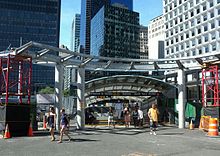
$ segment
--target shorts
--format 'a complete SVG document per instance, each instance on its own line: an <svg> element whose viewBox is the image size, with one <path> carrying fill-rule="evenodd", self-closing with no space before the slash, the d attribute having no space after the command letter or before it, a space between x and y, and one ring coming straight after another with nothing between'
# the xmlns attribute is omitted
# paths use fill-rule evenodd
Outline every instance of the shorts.
<svg viewBox="0 0 220 156"><path fill-rule="evenodd" d="M67 128L67 125L61 125L61 129Z"/></svg>
<svg viewBox="0 0 220 156"><path fill-rule="evenodd" d="M53 123L50 123L48 124L49 128L54 128L55 127Z"/></svg>
<svg viewBox="0 0 220 156"><path fill-rule="evenodd" d="M157 127L157 122L150 120L150 128L152 128L156 129Z"/></svg>

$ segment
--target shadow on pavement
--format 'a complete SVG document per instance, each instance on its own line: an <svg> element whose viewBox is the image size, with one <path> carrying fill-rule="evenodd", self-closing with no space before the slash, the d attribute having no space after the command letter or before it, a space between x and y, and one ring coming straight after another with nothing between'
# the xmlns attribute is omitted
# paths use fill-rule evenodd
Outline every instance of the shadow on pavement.
<svg viewBox="0 0 220 156"><path fill-rule="evenodd" d="M86 139L81 139L75 138L70 141L77 142L92 142L101 141L99 140Z"/></svg>

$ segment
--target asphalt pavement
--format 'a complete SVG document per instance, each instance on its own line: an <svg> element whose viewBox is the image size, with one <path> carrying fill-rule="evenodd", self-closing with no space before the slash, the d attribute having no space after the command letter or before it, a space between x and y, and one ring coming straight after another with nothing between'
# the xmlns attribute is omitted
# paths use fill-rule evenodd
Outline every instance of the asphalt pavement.
<svg viewBox="0 0 220 156"><path fill-rule="evenodd" d="M73 139L69 142L67 137L65 135L63 143L58 144L57 141L53 142L50 141L49 131L40 131L34 132L34 137L15 137L8 139L0 139L0 156L220 156L220 138L218 137L213 138L206 136L206 133L197 129L193 130L183 129L179 129L173 126L159 127L156 135L150 135L149 128L138 129L132 128L117 127L114 129L113 127L109 128L105 126L99 126L95 128L91 127L87 127L83 130L75 130L72 128L69 133ZM58 133L56 133L56 140L58 140Z"/></svg>

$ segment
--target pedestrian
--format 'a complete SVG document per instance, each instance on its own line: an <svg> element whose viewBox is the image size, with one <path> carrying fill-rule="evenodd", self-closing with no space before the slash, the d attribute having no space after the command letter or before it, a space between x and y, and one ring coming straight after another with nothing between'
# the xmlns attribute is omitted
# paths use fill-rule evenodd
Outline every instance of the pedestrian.
<svg viewBox="0 0 220 156"><path fill-rule="evenodd" d="M60 138L58 142L58 143L62 143L63 135L64 133L69 139L69 141L71 141L71 137L69 136L67 131L69 127L69 120L66 114L65 113L65 109L63 109L59 112L61 112L61 116L60 127Z"/></svg>
<svg viewBox="0 0 220 156"><path fill-rule="evenodd" d="M134 125L135 129L138 125L138 108L139 107L135 106L135 109L132 114Z"/></svg>
<svg viewBox="0 0 220 156"><path fill-rule="evenodd" d="M124 115L125 127L128 128L130 127L130 120L131 122L130 116L130 112L128 107L127 106L124 110L124 114L123 112Z"/></svg>
<svg viewBox="0 0 220 156"><path fill-rule="evenodd" d="M143 126L143 111L139 109L141 108L138 107L138 120L139 128L142 128Z"/></svg>
<svg viewBox="0 0 220 156"><path fill-rule="evenodd" d="M115 112L118 120L119 119L120 121L121 117L121 113L123 112L123 103L119 102L121 101L119 99L118 101L115 105Z"/></svg>
<svg viewBox="0 0 220 156"><path fill-rule="evenodd" d="M148 116L150 119L150 134L152 134L156 135L156 133L158 121L159 112L157 108L156 104L152 104L152 108L150 108L148 112Z"/></svg>
<svg viewBox="0 0 220 156"><path fill-rule="evenodd" d="M47 123L49 127L49 131L51 135L51 141L55 141L55 137L54 134L56 119L56 115L54 107L50 107L50 108L47 119Z"/></svg>
<svg viewBox="0 0 220 156"><path fill-rule="evenodd" d="M108 126L110 129L110 126L112 123L115 129L114 115L114 113L112 107L109 107L108 118Z"/></svg>

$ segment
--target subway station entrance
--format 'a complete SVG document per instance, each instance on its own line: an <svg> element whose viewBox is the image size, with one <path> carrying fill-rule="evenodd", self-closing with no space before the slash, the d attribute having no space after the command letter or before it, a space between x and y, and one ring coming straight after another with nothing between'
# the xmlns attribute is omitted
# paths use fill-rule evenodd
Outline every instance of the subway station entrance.
<svg viewBox="0 0 220 156"><path fill-rule="evenodd" d="M116 58L111 58L94 56L78 53L72 51L51 46L34 42L30 42L7 53L1 53L0 57L4 57L8 55L19 56L27 56L32 58L33 63L46 65L55 66L55 106L58 117L56 123L58 127L60 119L59 112L62 106L63 88L63 82L64 68L75 68L77 75L76 83L77 87L77 127L80 129L84 128L85 122L85 114L84 110L89 102L93 101L92 96L97 97L93 95L99 93L101 97L101 92L93 89L97 86L101 85L104 90L109 90L108 94L114 94L114 90L117 90L117 92L121 89L124 93L125 89L129 95L129 90L139 91L139 94L146 94L152 92L163 92L168 94L168 88L177 88L176 95L177 102L176 106L178 110L178 124L179 128L184 128L185 124L185 114L186 94L186 76L185 72L196 69L201 70L206 70L209 66L218 65L220 52L207 53L197 56L178 58L154 59L156 60L148 59L138 59ZM104 78L88 82L85 82L85 72L87 71L128 72L129 76L120 76ZM162 79L149 78L138 76L134 77L132 73L138 73L157 72L164 72L164 75L172 74L176 73L176 79L175 83L169 83L166 78ZM204 94L203 99L208 100L209 96L207 90L212 90L208 85L202 86L207 89L203 89ZM117 83L124 83L124 85L116 86ZM215 86L219 85L217 84L218 78L215 82ZM218 98L218 96L214 96L213 100ZM215 94L219 94L215 88ZM40 49L37 52L36 49ZM55 54L59 53L59 55ZM116 87L109 87L114 86Z"/></svg>

